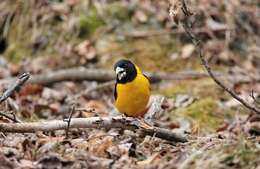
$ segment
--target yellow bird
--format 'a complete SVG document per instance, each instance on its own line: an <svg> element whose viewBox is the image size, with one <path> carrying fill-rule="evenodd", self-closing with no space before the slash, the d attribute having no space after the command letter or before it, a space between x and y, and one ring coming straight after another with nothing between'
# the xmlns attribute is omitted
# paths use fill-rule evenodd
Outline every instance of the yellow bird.
<svg viewBox="0 0 260 169"><path fill-rule="evenodd" d="M114 70L116 74L116 81L114 93L115 101L115 105L117 109L120 113L123 113L128 116L135 117L143 116L146 112L147 110L147 106L150 96L150 83L148 79L142 72L139 67L130 61L125 59L122 59L117 62L114 66Z"/></svg>

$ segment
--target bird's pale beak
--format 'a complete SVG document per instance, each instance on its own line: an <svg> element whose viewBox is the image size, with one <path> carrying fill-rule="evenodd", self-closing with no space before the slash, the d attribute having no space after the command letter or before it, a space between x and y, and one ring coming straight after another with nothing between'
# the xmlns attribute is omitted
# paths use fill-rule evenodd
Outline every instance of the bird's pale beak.
<svg viewBox="0 0 260 169"><path fill-rule="evenodd" d="M118 67L117 67L115 71L118 79L120 80L126 76L126 72L124 68Z"/></svg>

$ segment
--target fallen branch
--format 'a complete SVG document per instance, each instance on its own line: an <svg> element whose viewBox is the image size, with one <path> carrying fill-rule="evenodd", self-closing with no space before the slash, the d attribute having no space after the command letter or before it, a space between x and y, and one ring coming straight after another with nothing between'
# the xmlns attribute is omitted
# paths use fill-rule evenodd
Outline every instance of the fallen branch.
<svg viewBox="0 0 260 169"><path fill-rule="evenodd" d="M25 73L21 75L14 83L14 84L11 85L3 94L0 98L0 103L1 103L7 99L9 97L16 91L19 90L20 87L29 79L30 75L29 73Z"/></svg>
<svg viewBox="0 0 260 169"><path fill-rule="evenodd" d="M54 83L65 81L80 81L84 80L101 82L105 82L113 80L115 80L115 74L112 70L98 69L89 69L82 67L77 67L79 68L74 68L59 70L54 72L50 72L37 75L32 75L28 81L28 83L31 83L45 85L50 85ZM150 72L145 72L146 75L150 78L151 82L155 83L164 80L182 80L199 79L209 77L207 73L198 72L192 71L183 71L185 72L170 73L158 72L154 73ZM241 81L247 83L253 81L260 81L260 77L254 77L254 79L251 79L242 75L233 75L227 77L226 78L235 80L234 81L234 82ZM6 84L10 83L15 80L13 79L15 78L12 78L8 79L0 80L0 84ZM215 73L216 75L221 77L225 77L223 73Z"/></svg>
<svg viewBox="0 0 260 169"><path fill-rule="evenodd" d="M86 80L91 81L104 82L108 81L115 80L115 74L113 71L102 69L88 69L83 67L79 67L77 68L73 68L55 71L56 72L50 72L37 75L32 75L28 82L29 83L39 84L44 85L50 85L57 82L68 81L79 81ZM150 78L152 82L157 82L163 80L176 80L193 79L197 79L201 78L208 77L208 75L204 73L198 72L191 72L167 73L160 72L154 73L146 72L146 75ZM0 84L6 83L9 83L15 79L11 78L9 79L2 80L1 79Z"/></svg>
<svg viewBox="0 0 260 169"><path fill-rule="evenodd" d="M87 80L91 81L104 82L108 81L115 80L115 74L113 71L102 69L89 69L81 67L79 68L74 68L61 70L54 72L47 73L39 75L33 75L29 81L29 83L35 83L45 85L49 85L53 83L64 81L76 81ZM150 78L152 82L157 82L163 80L174 80L191 79L195 79L200 78L207 77L207 74L198 72L184 72L172 74L162 73L158 72L160 73L146 73L149 78Z"/></svg>
<svg viewBox="0 0 260 169"><path fill-rule="evenodd" d="M185 136L175 133L168 129L160 128L151 126L145 123L138 119L130 117L123 117L120 116L116 117L101 117L79 118L71 118L70 124L70 128L93 128L98 129L103 128L107 129L114 128L119 128L133 130L139 129L143 132L148 135L155 136L169 141L180 142L186 142L187 140ZM34 133L38 131L43 131L47 132L57 130L66 130L68 126L68 123L62 120L55 120L51 121L38 122L12 123L0 123L0 132L5 132L28 133Z"/></svg>
<svg viewBox="0 0 260 169"><path fill-rule="evenodd" d="M236 94L233 90L224 85L215 75L216 74L212 72L211 68L208 64L208 63L204 57L204 56L202 53L202 44L200 40L193 34L191 28L190 30L190 25L188 21L190 14L186 14L187 10L186 5L184 0L182 0L182 8L181 6L182 11L186 16L185 20L182 21L182 25L186 32L189 37L194 45L197 46L197 51L198 49L200 59L202 63L202 64L208 73L211 78L224 90L229 93L229 94L243 105L248 109L258 114L260 114L260 109L259 109L248 103L242 98Z"/></svg>

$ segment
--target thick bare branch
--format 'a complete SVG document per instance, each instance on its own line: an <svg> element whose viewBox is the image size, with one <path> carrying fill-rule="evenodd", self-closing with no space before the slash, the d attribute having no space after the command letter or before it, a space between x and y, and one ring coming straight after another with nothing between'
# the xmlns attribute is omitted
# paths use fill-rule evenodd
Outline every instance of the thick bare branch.
<svg viewBox="0 0 260 169"><path fill-rule="evenodd" d="M45 73L37 75L32 75L28 82L29 83L33 83L45 85L50 85L57 82L68 81L78 81L87 80L91 81L104 82L108 81L115 80L115 74L114 72L110 70L100 69L89 69L82 67L77 67L79 68L75 68L60 70L52 72ZM157 82L163 80L174 80L193 79L197 79L207 77L209 76L205 73L197 72L192 71L194 72L189 72L167 73L159 72L155 73L145 72L152 82ZM0 83L10 83L11 79L4 79L6 80L1 80Z"/></svg>
<svg viewBox="0 0 260 169"><path fill-rule="evenodd" d="M79 67L77 68L73 68L60 70L52 72L45 73L37 75L32 75L30 79L29 78L28 83L32 83L44 85L50 85L57 82L68 81L80 81L84 80L101 82L105 82L113 80L115 80L115 74L114 72L110 70L100 69L88 69L83 67ZM180 80L195 79L199 79L209 77L207 73L198 72L194 71L185 71L181 72L172 73L158 72L145 72L146 75L150 78L151 82L158 82L162 80ZM240 81L247 83L252 81L252 80L256 81L260 81L260 77L254 77L254 79L251 79L242 75L239 75L225 76L224 73L216 72L215 74L220 77L224 77L230 79L234 79L235 82ZM0 80L0 84L4 84L12 82L14 79L13 78L9 79Z"/></svg>
<svg viewBox="0 0 260 169"><path fill-rule="evenodd" d="M160 128L151 126L145 123L138 119L130 117L123 117L120 116L116 117L101 117L79 118L71 118L70 124L70 128L93 128L97 129L104 128L108 129L113 128L119 128L133 130L139 129L145 133L145 134L155 136L169 141L180 142L186 142L187 140L185 136L175 133L168 129ZM0 123L0 132L6 132L29 133L33 133L39 131L45 131L45 132L57 130L67 130L68 123L61 120L54 120L52 121L37 122L23 123Z"/></svg>

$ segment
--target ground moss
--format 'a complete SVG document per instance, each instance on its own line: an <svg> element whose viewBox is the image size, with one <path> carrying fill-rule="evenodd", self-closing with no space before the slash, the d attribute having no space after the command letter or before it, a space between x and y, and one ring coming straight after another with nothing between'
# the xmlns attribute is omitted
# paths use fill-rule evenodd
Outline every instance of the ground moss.
<svg viewBox="0 0 260 169"><path fill-rule="evenodd" d="M129 13L126 7L123 6L121 2L113 2L115 3L108 4L106 8L106 12L107 16L108 16L114 19L116 18L117 19L120 21L124 21L128 20L130 16L129 17Z"/></svg>
<svg viewBox="0 0 260 169"><path fill-rule="evenodd" d="M133 38L129 37L121 40L116 36L112 38L110 34L109 37L104 36L99 39L97 43L97 52L99 56L105 55L109 55L109 61L101 66L110 68L119 58L127 58L132 60L144 70L149 71L160 71L173 72L186 69L193 70L201 70L202 68L199 59L195 57L191 57L187 59L178 58L177 60L172 60L170 57L172 53L178 52L178 45L174 39L174 37L169 35L153 36L148 36L144 38ZM131 28L127 29L125 30L121 30L121 31L131 35ZM140 28L139 32L148 32L149 28Z"/></svg>
<svg viewBox="0 0 260 169"><path fill-rule="evenodd" d="M15 42L11 44L10 44L8 48L5 53L5 57L9 59L10 61L14 63L18 63L28 55L28 50L26 50L26 48L22 45L19 43L15 43Z"/></svg>
<svg viewBox="0 0 260 169"><path fill-rule="evenodd" d="M221 149L226 155L226 156L223 161L223 163L230 164L232 164L240 166L242 168L252 168L252 166L255 166L259 160L260 151L259 150L255 145L255 143L247 139L246 136L240 136L240 140L239 138L236 143L231 146L227 146ZM236 164L233 163L235 162Z"/></svg>
<svg viewBox="0 0 260 169"><path fill-rule="evenodd" d="M211 96L212 98L216 98L216 99L223 95L223 90L220 89L211 79L207 78L203 79L193 80L187 80L177 81L170 86L171 87L161 89L158 93L170 97L174 97L178 94L183 93L188 93L199 98L208 97L206 96Z"/></svg>
<svg viewBox="0 0 260 169"><path fill-rule="evenodd" d="M194 125L200 129L204 130L211 131L215 130L220 124L223 120L216 115L217 106L216 102L213 98L209 97L202 99L196 101L192 104L189 106L185 108L178 108L176 111L172 112L171 113L173 118L175 118L177 116L182 116L192 118L194 121Z"/></svg>
<svg viewBox="0 0 260 169"><path fill-rule="evenodd" d="M80 38L84 38L88 37L92 34L100 27L104 25L104 21L99 17L95 9L91 9L85 16L85 14L81 14L79 17L79 36Z"/></svg>

